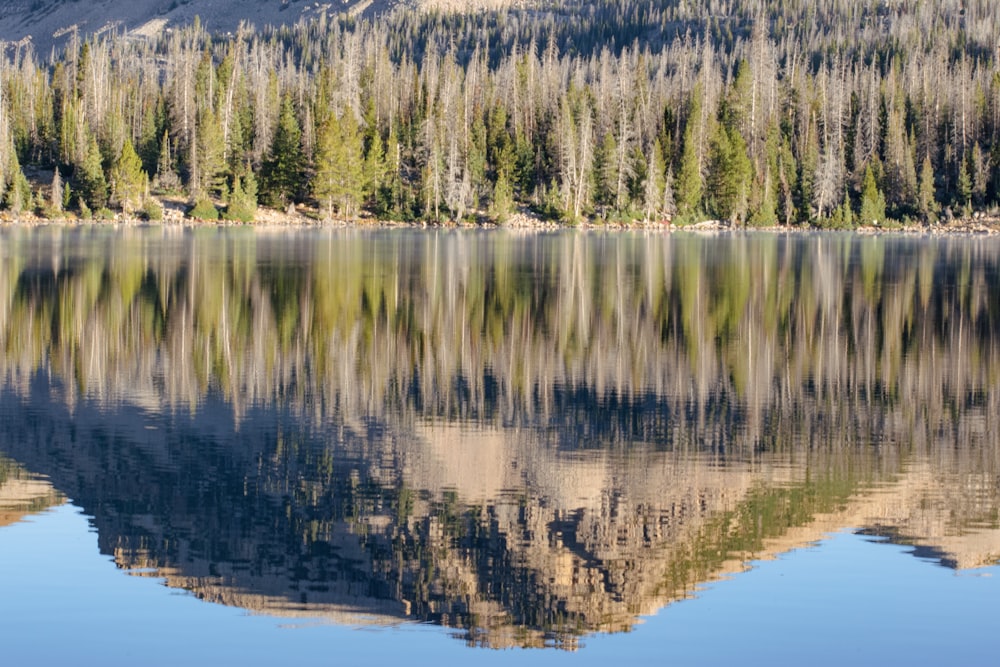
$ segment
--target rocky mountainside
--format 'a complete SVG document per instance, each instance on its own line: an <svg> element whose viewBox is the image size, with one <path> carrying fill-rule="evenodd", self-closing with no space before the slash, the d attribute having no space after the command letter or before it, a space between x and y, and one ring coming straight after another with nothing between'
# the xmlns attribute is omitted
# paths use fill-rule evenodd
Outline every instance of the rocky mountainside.
<svg viewBox="0 0 1000 667"><path fill-rule="evenodd" d="M114 30L140 35L151 35L174 26L190 23L197 16L210 31L235 32L242 22L256 26L293 24L302 18L311 18L323 13L348 12L371 15L409 4L423 4L404 0L339 0L335 2L320 2L304 0L11 0L0 4L0 40L17 44L29 39L39 54L46 55L53 48L60 48L75 34L86 36L103 31Z"/></svg>

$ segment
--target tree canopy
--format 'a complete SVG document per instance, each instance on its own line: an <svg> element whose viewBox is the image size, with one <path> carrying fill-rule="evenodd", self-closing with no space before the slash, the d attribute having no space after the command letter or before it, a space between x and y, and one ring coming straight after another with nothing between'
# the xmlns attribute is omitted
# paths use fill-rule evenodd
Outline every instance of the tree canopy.
<svg viewBox="0 0 1000 667"><path fill-rule="evenodd" d="M529 207L554 218L697 221L705 216L751 224L788 224L867 219L873 191L883 195L886 219L932 222L944 211L963 214L1000 205L1000 68L995 41L1000 29L1000 6L986 0L857 4L843 0L814 3L732 0L723 16L712 1L558 0L541 7L463 14L394 13L371 20L337 16L287 27L212 36L197 23L148 40L125 39L110 30L42 60L28 48L0 57L0 204L20 211L30 204L17 175L21 166L60 171L67 179L71 208L80 212L114 205L128 212L140 207L140 175L152 174L154 192L176 192L226 208L244 195L249 176L259 185L259 199L268 206L307 205L326 215L443 219L501 219L516 207Z"/></svg>

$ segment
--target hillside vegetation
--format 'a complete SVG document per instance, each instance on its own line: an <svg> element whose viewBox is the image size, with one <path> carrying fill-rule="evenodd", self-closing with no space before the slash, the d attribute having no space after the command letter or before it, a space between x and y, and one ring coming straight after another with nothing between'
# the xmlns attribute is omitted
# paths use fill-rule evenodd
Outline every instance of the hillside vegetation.
<svg viewBox="0 0 1000 667"><path fill-rule="evenodd" d="M195 217L252 220L259 202L281 210L295 205L319 218L503 221L520 208L560 221L695 221L709 218L751 225L930 223L993 210L1000 194L1000 72L997 62L1000 7L986 0L822 0L817 2L761 0L556 1L465 13L399 10L372 18L315 11L291 26L253 28L244 22L234 33L210 33L201 20L144 37L113 29L88 37L71 33L66 48L48 58L25 44L8 47L0 64L0 191L4 207L15 217L30 211L49 216L160 212L148 193L172 193L189 201Z"/></svg>

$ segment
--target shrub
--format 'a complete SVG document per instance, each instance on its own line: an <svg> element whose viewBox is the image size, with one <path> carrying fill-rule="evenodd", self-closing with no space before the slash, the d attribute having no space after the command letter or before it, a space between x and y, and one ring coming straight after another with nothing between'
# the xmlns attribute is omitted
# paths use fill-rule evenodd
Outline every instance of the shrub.
<svg viewBox="0 0 1000 667"><path fill-rule="evenodd" d="M206 198L199 198L195 203L193 207L187 211L188 217L199 220L206 221L215 221L219 219L219 211L211 201Z"/></svg>
<svg viewBox="0 0 1000 667"><path fill-rule="evenodd" d="M162 205L155 199L151 198L147 198L144 203L141 211L142 217L149 221L157 222L163 220L164 214Z"/></svg>

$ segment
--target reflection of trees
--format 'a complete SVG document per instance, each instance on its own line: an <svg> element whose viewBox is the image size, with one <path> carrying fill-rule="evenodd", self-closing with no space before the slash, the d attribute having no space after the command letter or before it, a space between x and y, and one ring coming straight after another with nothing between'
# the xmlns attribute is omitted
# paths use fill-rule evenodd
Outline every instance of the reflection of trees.
<svg viewBox="0 0 1000 667"><path fill-rule="evenodd" d="M586 404L588 413L612 405L646 415L652 402L669 423L653 435L672 441L671 428L690 425L711 439L707 425L726 412L745 423L748 443L768 439L764 421L810 403L813 408L803 419L874 420L871 404L936 428L967 407L987 410L998 368L995 335L1000 325L996 278L1000 249L990 240L958 239L928 243L886 238L749 236L724 240L675 236L527 236L457 234L365 233L304 234L274 241L251 232L82 230L57 233L8 232L2 241L11 259L0 284L4 372L11 380L49 364L74 396L80 392L113 400L139 392L158 403L196 406L209 386L218 387L239 412L254 403L290 403L307 412L376 415L405 412L508 423L565 418L567 406ZM104 246L108 252L84 254L74 248Z"/></svg>
<svg viewBox="0 0 1000 667"><path fill-rule="evenodd" d="M467 629L467 640L491 645L572 643L580 632L619 629L751 556L771 553L840 525L876 525L911 542L995 527L1000 455L996 438L999 247L991 240L957 239L923 242L877 237L745 237L363 233L300 233L271 238L251 231L7 231L0 249L7 258L0 279L0 367L11 390L3 393L0 449L42 473L94 515L103 548L128 566L152 566L207 598L259 608L346 609L412 617ZM895 500L865 495L891 481ZM915 474L926 463L938 477Z"/></svg>

